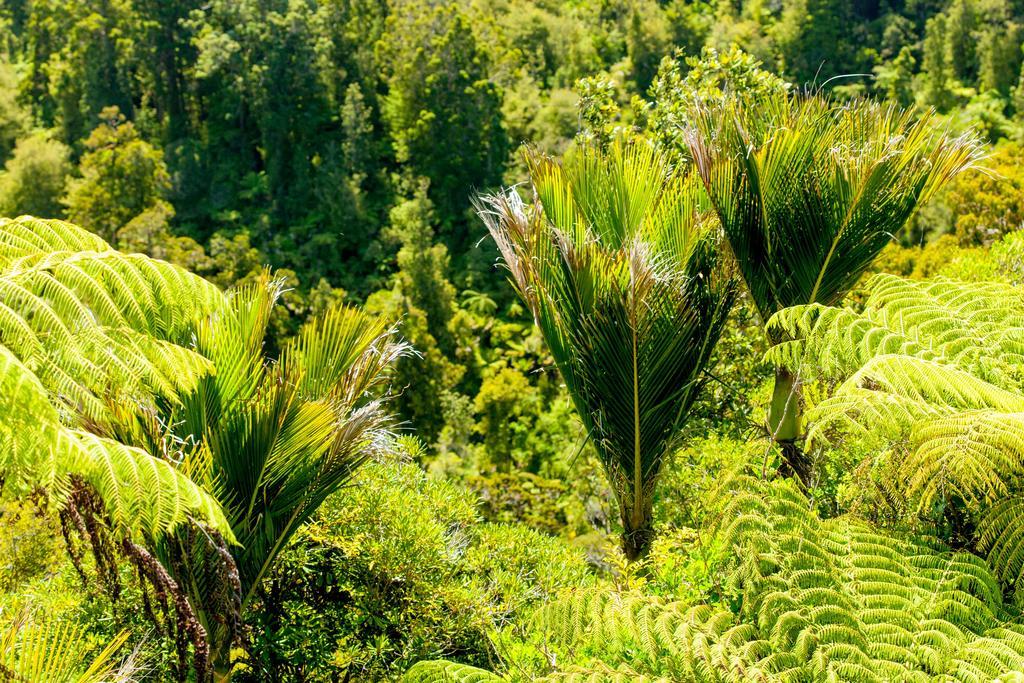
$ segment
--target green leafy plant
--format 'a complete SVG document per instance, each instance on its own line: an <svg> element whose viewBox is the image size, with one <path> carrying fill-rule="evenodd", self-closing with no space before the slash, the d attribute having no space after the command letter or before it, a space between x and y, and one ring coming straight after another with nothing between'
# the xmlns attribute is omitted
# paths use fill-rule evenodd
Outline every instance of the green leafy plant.
<svg viewBox="0 0 1024 683"><path fill-rule="evenodd" d="M1024 629L1014 618L1016 611L1004 604L998 581L981 558L966 552L953 552L930 539L899 539L853 518L820 519L794 481L759 482L739 475L726 482L718 494L725 502L721 521L708 529L722 545L722 593L714 603L696 604L635 589L583 588L541 606L524 628L511 630L510 639L520 635L502 680L573 681L721 681L790 680L887 681L891 680L956 681L994 680L1024 667ZM482 671L436 661L417 664L405 680L495 680Z"/></svg>
<svg viewBox="0 0 1024 683"><path fill-rule="evenodd" d="M175 403L211 369L208 360L173 341L187 334L190 320L219 306L220 293L211 285L175 267L140 256L123 256L89 233L60 221L28 219L0 220L0 328L3 340L0 352L0 464L7 488L17 492L43 486L60 502L76 480L96 489L112 522L125 534L140 533L152 540L195 518L230 536L230 528L215 500L168 462L129 445L151 427L152 413L161 402Z"/></svg>
<svg viewBox="0 0 1024 683"><path fill-rule="evenodd" d="M708 220L706 200L695 177L680 175L651 147L619 141L606 153L586 147L561 165L537 155L529 159L534 203L526 205L514 190L480 199L477 206L501 253L517 292L533 313L607 473L621 510L624 551L633 560L644 554L652 533L652 496L660 471L703 381L703 371L730 309L735 289L731 276L721 266L713 220Z"/></svg>
<svg viewBox="0 0 1024 683"><path fill-rule="evenodd" d="M1024 561L1024 545L1021 541L1020 475L1024 440L1024 371L1024 308L1018 288L999 283L964 283L943 279L913 281L879 273L866 284L867 297L862 311L813 305L781 311L769 324L794 338L769 351L775 361L805 368L806 373L841 381L834 394L810 410L809 442L828 443L850 438L889 453L886 485L888 494L908 501L910 510L927 517L937 508L948 513L959 505L978 521L977 540L1001 579L1018 586Z"/></svg>
<svg viewBox="0 0 1024 683"><path fill-rule="evenodd" d="M950 180L978 163L982 151L974 136L948 136L930 115L919 117L896 106L858 100L842 105L817 96L770 97L753 106L728 98L715 103L698 103L690 117L694 125L686 137L695 165L719 217L748 290L763 322L785 307L812 303L836 305L854 285L878 254L912 216L917 208ZM769 432L783 448L788 468L806 483L811 478L810 463L795 442L801 435L800 379L791 368L779 366L767 422Z"/></svg>
<svg viewBox="0 0 1024 683"><path fill-rule="evenodd" d="M308 322L294 338L285 343L276 362L264 357L263 340L280 288L266 277L231 294L227 307L202 321L196 332L196 348L215 368L170 414L168 421L183 471L208 488L222 505L237 545L229 549L234 562L225 568L224 551L217 541L187 528L162 544L158 552L178 582L186 591L211 642L212 663L217 681L231 678L231 644L241 638L240 622L286 544L330 494L340 489L364 461L389 449L392 419L386 409L388 368L409 350L388 322L339 303Z"/></svg>
<svg viewBox="0 0 1024 683"><path fill-rule="evenodd" d="M120 662L117 656L130 634L126 631L121 632L96 653L79 625L55 620L35 619L29 614L20 614L0 635L0 674L5 680L46 681L56 683L94 683L125 682L135 680L141 664L131 654Z"/></svg>

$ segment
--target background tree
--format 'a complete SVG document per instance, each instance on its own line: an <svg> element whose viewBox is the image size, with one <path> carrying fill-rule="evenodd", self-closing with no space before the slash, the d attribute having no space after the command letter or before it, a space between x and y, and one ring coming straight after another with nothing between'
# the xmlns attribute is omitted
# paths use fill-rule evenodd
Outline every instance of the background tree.
<svg viewBox="0 0 1024 683"><path fill-rule="evenodd" d="M0 215L13 216L25 214L55 217L62 216L64 208L61 203L71 170L69 158L70 149L44 132L40 132L19 140L0 175Z"/></svg>
<svg viewBox="0 0 1024 683"><path fill-rule="evenodd" d="M444 218L457 216L469 207L472 188L484 188L498 183L508 150L501 119L501 93L487 76L487 56L478 45L468 19L454 6L434 7L411 0L398 5L398 11L388 19L386 32L378 44L378 54L385 70L388 93L382 104L382 112L392 139L397 161L408 166L412 173L430 179L430 197ZM456 234L456 244L465 235Z"/></svg>
<svg viewBox="0 0 1024 683"><path fill-rule="evenodd" d="M134 218L155 205L169 189L170 181L162 152L141 139L134 125L126 119L116 107L108 107L101 112L102 123L90 135L85 143L86 151L81 160L80 169L82 177L71 181L65 201L70 220L95 231L106 239L112 240L118 231Z"/></svg>

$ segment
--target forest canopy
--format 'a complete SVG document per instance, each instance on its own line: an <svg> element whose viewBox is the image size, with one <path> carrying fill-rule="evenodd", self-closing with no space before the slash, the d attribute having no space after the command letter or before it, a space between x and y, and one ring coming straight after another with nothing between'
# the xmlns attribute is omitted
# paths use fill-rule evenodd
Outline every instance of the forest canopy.
<svg viewBox="0 0 1024 683"><path fill-rule="evenodd" d="M1016 0L454 0L0 0L0 681L1012 681L1024 670L1024 382L1024 9Z"/></svg>

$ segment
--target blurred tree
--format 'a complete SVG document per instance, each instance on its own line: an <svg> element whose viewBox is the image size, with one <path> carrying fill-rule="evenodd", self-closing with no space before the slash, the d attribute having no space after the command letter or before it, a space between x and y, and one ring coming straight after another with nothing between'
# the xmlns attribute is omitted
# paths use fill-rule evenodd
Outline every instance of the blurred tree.
<svg viewBox="0 0 1024 683"><path fill-rule="evenodd" d="M407 0L398 4L388 20L385 34L376 46L387 85L382 111L394 148L397 161L414 175L430 178L430 197L437 208L442 226L451 232L453 244L461 246L466 230L456 225L470 205L470 196L474 188L483 189L499 183L508 151L508 144L501 118L501 92L489 77L486 53L478 45L468 18L454 5L434 7L419 0Z"/></svg>
<svg viewBox="0 0 1024 683"><path fill-rule="evenodd" d="M82 157L80 167L81 177L71 181L65 201L71 220L98 233L106 239L112 240L119 230L135 217L154 206L166 193L170 187L170 179L161 151L142 139L134 125L126 120L117 107L107 107L101 113L102 123L93 131L85 142L86 152Z"/></svg>
<svg viewBox="0 0 1024 683"><path fill-rule="evenodd" d="M981 244L987 245L1009 233L1020 229L1024 222L1024 148L1018 143L1007 143L997 148L993 154L986 159L985 165L989 172L970 174L959 178L951 187L946 201L952 209L956 235L961 245L968 246Z"/></svg>
<svg viewBox="0 0 1024 683"><path fill-rule="evenodd" d="M71 166L68 159L70 150L60 142L51 138L47 133L37 132L19 141L0 176L0 216L11 217L23 214L57 218L63 216L64 208L61 203Z"/></svg>
<svg viewBox="0 0 1024 683"><path fill-rule="evenodd" d="M18 100L18 78L15 66L0 59L0 163L6 162L12 152L18 139L26 132L29 126L29 114Z"/></svg>

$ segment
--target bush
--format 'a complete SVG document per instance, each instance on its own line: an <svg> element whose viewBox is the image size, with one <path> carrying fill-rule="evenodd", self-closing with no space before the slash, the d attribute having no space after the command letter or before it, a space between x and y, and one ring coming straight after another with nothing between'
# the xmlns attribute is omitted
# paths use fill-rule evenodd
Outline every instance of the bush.
<svg viewBox="0 0 1024 683"><path fill-rule="evenodd" d="M947 201L953 212L955 230L958 240L965 246L989 244L1006 234L1019 229L1024 222L1024 147L1017 143L1008 143L998 147L984 163L989 172L966 174L960 177L950 189Z"/></svg>
<svg viewBox="0 0 1024 683"><path fill-rule="evenodd" d="M63 207L60 202L71 167L68 159L70 151L64 144L52 139L46 133L36 133L18 142L11 157L6 163L4 172L0 173L0 216L12 217L24 214L46 217L59 217L63 215Z"/></svg>
<svg viewBox="0 0 1024 683"><path fill-rule="evenodd" d="M260 681L263 670L272 668L287 680L384 680L396 677L418 659L442 657L485 665L496 658L488 636L495 623L503 623L550 594L588 581L588 570L581 556L560 541L516 525L481 524L473 495L451 482L431 479L414 464L370 464L358 475L356 485L327 500L316 520L303 529L285 555L281 567L270 579L252 622L257 651L264 655L245 676Z"/></svg>

